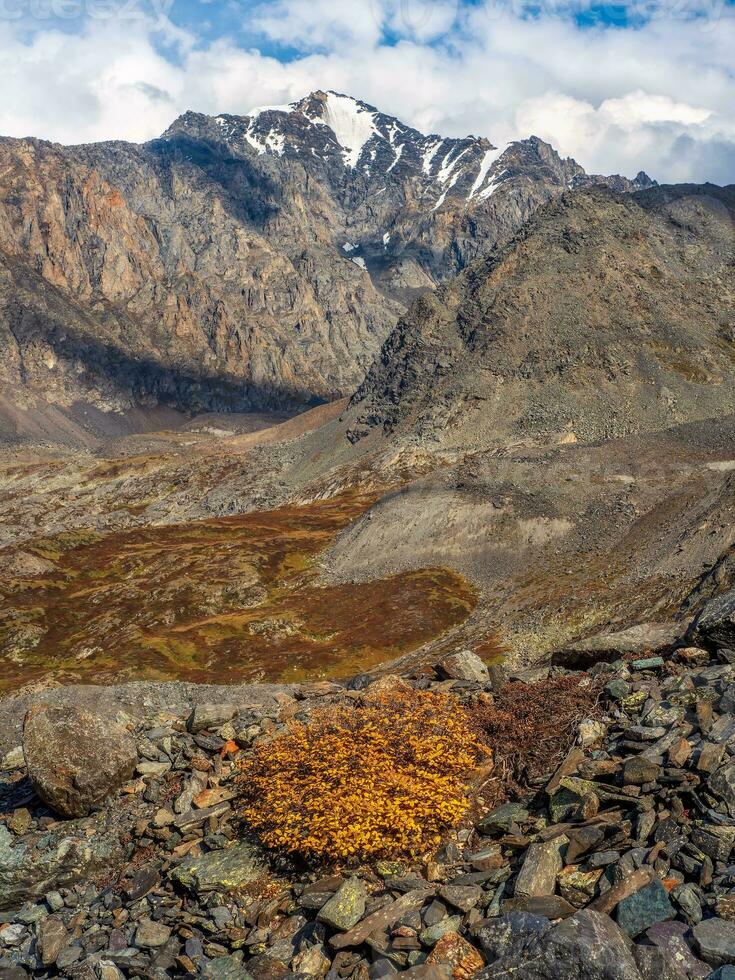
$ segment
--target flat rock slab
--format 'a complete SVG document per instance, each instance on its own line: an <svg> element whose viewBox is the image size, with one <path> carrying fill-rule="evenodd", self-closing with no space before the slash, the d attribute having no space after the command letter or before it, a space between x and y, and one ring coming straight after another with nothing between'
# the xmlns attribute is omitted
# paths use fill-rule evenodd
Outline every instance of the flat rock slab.
<svg viewBox="0 0 735 980"><path fill-rule="evenodd" d="M702 958L714 968L735 964L735 923L717 917L705 919L693 927L692 932L694 942Z"/></svg>
<svg viewBox="0 0 735 980"><path fill-rule="evenodd" d="M252 845L244 842L224 850L210 852L198 858L189 858L171 872L171 878L180 886L193 893L200 894L211 892L228 893L256 880L265 873L267 866L259 849Z"/></svg>
<svg viewBox="0 0 735 980"><path fill-rule="evenodd" d="M35 902L49 892L60 887L69 887L80 882L92 880L95 876L112 872L123 864L123 849L118 836L101 828L90 837L85 833L78 836L73 829L35 835L22 841L14 838L6 828L0 826L0 912L16 909L26 902Z"/></svg>
<svg viewBox="0 0 735 980"><path fill-rule="evenodd" d="M675 644L681 637L684 631L682 624L674 622L653 623L649 622L636 625L618 632L599 634L555 651L551 656L551 665L576 670L585 670L599 662L612 662L626 655L641 655L665 650Z"/></svg>

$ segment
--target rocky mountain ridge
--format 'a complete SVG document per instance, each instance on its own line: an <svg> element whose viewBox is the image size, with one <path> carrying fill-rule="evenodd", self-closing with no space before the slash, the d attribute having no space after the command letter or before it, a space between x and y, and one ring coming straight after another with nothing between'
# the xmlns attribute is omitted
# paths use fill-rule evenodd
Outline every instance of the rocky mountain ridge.
<svg viewBox="0 0 735 980"><path fill-rule="evenodd" d="M0 139L0 335L5 356L0 367L0 384L20 411L43 416L52 407L80 419L79 404L121 413L133 406L164 405L185 411L243 411L300 407L353 391L408 302L459 270L493 243L507 239L543 202L572 187L602 180L629 191L650 181L591 177L535 137L497 150L485 139L445 140L427 137L357 101L330 93L316 93L292 107L259 110L246 117L183 115L160 139L141 146L116 142L67 148L37 140Z"/></svg>
<svg viewBox="0 0 735 980"><path fill-rule="evenodd" d="M349 437L353 442L379 432L420 445L465 452L496 446L594 441L732 413L735 406L731 271L735 260L735 189L685 185L622 195L602 186L563 195L537 211L514 237L495 248L455 279L417 301L390 336L351 404Z"/></svg>

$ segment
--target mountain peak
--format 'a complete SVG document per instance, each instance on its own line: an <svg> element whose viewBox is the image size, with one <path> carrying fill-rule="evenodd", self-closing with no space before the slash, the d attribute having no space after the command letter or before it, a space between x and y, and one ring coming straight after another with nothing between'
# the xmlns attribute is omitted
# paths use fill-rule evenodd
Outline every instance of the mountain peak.
<svg viewBox="0 0 735 980"><path fill-rule="evenodd" d="M474 208L495 194L497 190L531 170L545 173L562 188L605 182L622 191L642 189L654 183L643 173L632 182L622 177L607 178L588 175L575 161L562 159L552 146L534 136L498 147L485 137L450 138L435 134L426 135L354 96L331 90L318 89L292 103L253 107L243 116L224 114L212 117L192 112L184 113L161 138L173 139L182 134L215 143L225 143L229 152L238 155L287 158L327 179L343 184L346 170L351 174L349 181L380 194L388 181L412 181L413 195L429 213L451 207Z"/></svg>

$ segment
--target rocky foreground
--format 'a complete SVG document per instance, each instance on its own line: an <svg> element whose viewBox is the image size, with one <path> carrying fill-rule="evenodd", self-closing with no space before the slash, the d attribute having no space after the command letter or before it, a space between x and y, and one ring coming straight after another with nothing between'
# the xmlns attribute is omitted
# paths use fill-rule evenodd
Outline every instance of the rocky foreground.
<svg viewBox="0 0 735 980"><path fill-rule="evenodd" d="M0 977L104 978L193 976L279 980L284 977L377 978L398 971L421 977L622 980L686 980L735 977L735 866L729 862L735 843L735 597L735 591L711 602L690 629L686 643L662 655L595 664L580 680L601 693L599 709L582 721L560 767L523 785L506 801L489 809L479 804L438 853L422 861L379 861L368 867L311 869L265 853L238 820L237 762L254 745L325 704L359 705L375 691L403 685L449 692L464 704L502 699L504 689L524 682L485 666L472 654L458 653L413 678L357 678L345 685L319 682L248 702L199 704L187 713L158 710L142 724L65 704L35 704L26 715L22 745L7 753L0 768ZM499 755L493 779L503 782Z"/></svg>

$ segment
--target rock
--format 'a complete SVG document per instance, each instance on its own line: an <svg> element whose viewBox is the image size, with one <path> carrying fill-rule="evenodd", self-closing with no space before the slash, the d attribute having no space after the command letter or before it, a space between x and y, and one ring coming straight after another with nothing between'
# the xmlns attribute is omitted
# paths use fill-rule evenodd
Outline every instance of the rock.
<svg viewBox="0 0 735 980"><path fill-rule="evenodd" d="M671 893L671 897L680 910L682 915L689 924L693 925L700 921L703 916L701 900L694 885L690 884L685 884L674 889Z"/></svg>
<svg viewBox="0 0 735 980"><path fill-rule="evenodd" d="M735 923L715 917L703 920L692 928L692 935L695 946L704 960L714 968L730 964L735 964Z"/></svg>
<svg viewBox="0 0 735 980"><path fill-rule="evenodd" d="M55 706L39 705L31 708L24 719L23 748L30 781L41 799L59 815L70 818L86 816L108 796L133 776L137 758L135 740L122 726L72 706Z"/></svg>
<svg viewBox="0 0 735 980"><path fill-rule="evenodd" d="M75 943L66 946L59 954L56 963L57 968L61 971L64 976L63 970L66 970L81 959L84 951L80 944Z"/></svg>
<svg viewBox="0 0 735 980"><path fill-rule="evenodd" d="M479 903L482 893L481 887L475 886L447 885L439 889L439 895L448 903L464 912L468 911Z"/></svg>
<svg viewBox="0 0 735 980"><path fill-rule="evenodd" d="M725 745L721 743L707 742L702 743L697 762L697 767L699 771L707 773L712 773L718 769L722 761L725 751Z"/></svg>
<svg viewBox="0 0 735 980"><path fill-rule="evenodd" d="M568 838L562 835L548 841L531 844L527 849L523 864L516 880L514 894L519 897L532 897L553 895L555 890L557 876L563 867L562 852L568 843Z"/></svg>
<svg viewBox="0 0 735 980"><path fill-rule="evenodd" d="M253 980L253 977L238 955L216 957L202 962L199 966L199 975L210 980ZM284 975L276 972L276 976Z"/></svg>
<svg viewBox="0 0 735 980"><path fill-rule="evenodd" d="M445 965L451 968L451 975L454 980L470 980L484 965L484 959L477 949L470 943L456 932L449 932L440 938L433 948L426 961L427 965Z"/></svg>
<svg viewBox="0 0 735 980"><path fill-rule="evenodd" d="M552 927L547 918L534 914L522 912L510 912L493 919L482 920L474 926L473 933L479 942L489 963L502 958L520 960L526 951L535 947L538 939Z"/></svg>
<svg viewBox="0 0 735 980"><path fill-rule="evenodd" d="M26 834L30 828L32 821L31 813L25 808L21 808L14 811L10 816L6 818L6 825L12 832L18 836L22 836Z"/></svg>
<svg viewBox="0 0 735 980"><path fill-rule="evenodd" d="M573 980L641 980L629 939L608 916L588 910L578 912L549 931L537 936L520 955L515 951L492 964L480 975L489 980Z"/></svg>
<svg viewBox="0 0 735 980"><path fill-rule="evenodd" d="M685 975L693 980L706 977L711 969L694 955L688 942L689 930L686 924L678 921L668 921L656 924L647 930L645 937L647 941L665 951L668 955L669 960L673 960L685 971Z"/></svg>
<svg viewBox="0 0 735 980"><path fill-rule="evenodd" d="M673 646L681 635L682 631L680 624L669 622L665 623L643 623L618 632L599 634L556 651L551 656L551 665L573 670L585 670L599 662L611 662L629 654L641 654L658 651Z"/></svg>
<svg viewBox="0 0 735 980"><path fill-rule="evenodd" d="M616 678L606 684L604 689L606 693L611 700L617 701L621 700L630 694L631 688L629 683L622 679Z"/></svg>
<svg viewBox="0 0 735 980"><path fill-rule="evenodd" d="M711 792L725 802L731 816L735 816L735 758L731 760L711 775L708 781L708 785Z"/></svg>
<svg viewBox="0 0 735 980"><path fill-rule="evenodd" d="M403 917L413 910L421 907L429 897L433 896L433 890L417 890L403 895L385 907L367 916L352 929L332 937L329 942L336 949L342 949L362 944L373 932L383 931L391 927Z"/></svg>
<svg viewBox="0 0 735 980"><path fill-rule="evenodd" d="M48 967L55 964L61 952L69 942L69 933L62 920L55 916L49 916L38 926L38 942L39 952L43 966Z"/></svg>
<svg viewBox="0 0 735 980"><path fill-rule="evenodd" d="M529 818L529 811L520 804L512 803L505 803L489 812L478 824L478 829L484 832L497 830L509 832L514 825L518 826L526 822Z"/></svg>
<svg viewBox="0 0 735 980"><path fill-rule="evenodd" d="M687 641L695 645L713 646L717 648L735 648L735 589L709 601L704 607L692 624L686 635Z"/></svg>
<svg viewBox="0 0 735 980"><path fill-rule="evenodd" d="M522 896L503 901L502 906L503 913L512 912L525 912L552 920L560 919L575 914L578 908L574 906L561 895L550 895L549 896L529 897Z"/></svg>
<svg viewBox="0 0 735 980"><path fill-rule="evenodd" d="M579 908L585 906L594 895L598 883L603 873L602 868L594 868L587 870L572 866L566 866L558 876L558 886L560 894L571 904Z"/></svg>
<svg viewBox="0 0 735 980"><path fill-rule="evenodd" d="M232 720L238 713L238 706L230 704L206 703L196 705L189 716L187 723L187 730L193 734L206 730L216 730Z"/></svg>
<svg viewBox="0 0 735 980"><path fill-rule="evenodd" d="M662 949L655 946L633 945L633 955L642 980L689 980L689 974L675 960Z"/></svg>
<svg viewBox="0 0 735 980"><path fill-rule="evenodd" d="M643 785L650 782L654 782L661 773L661 766L657 763L641 755L637 756L633 756L625 761L623 775L624 783L628 785Z"/></svg>
<svg viewBox="0 0 735 980"><path fill-rule="evenodd" d="M189 858L171 871L171 877L178 885L195 894L205 894L211 892L225 893L232 890L236 890L262 876L267 867L260 850L247 842L243 842L224 850L212 851L200 857Z"/></svg>
<svg viewBox="0 0 735 980"><path fill-rule="evenodd" d="M138 947L146 949L156 949L165 945L171 937L172 930L167 926L162 923L154 921L150 919L143 919L138 924L135 935L135 943Z"/></svg>
<svg viewBox="0 0 735 980"><path fill-rule="evenodd" d="M294 973L308 976L319 977L325 976L329 971L331 964L331 960L326 954L324 948L320 943L304 950L294 958L291 965Z"/></svg>
<svg viewBox="0 0 735 980"><path fill-rule="evenodd" d="M449 916L432 925L425 928L419 933L419 939L424 946L431 947L435 945L442 937L459 929L462 921L462 916Z"/></svg>
<svg viewBox="0 0 735 980"><path fill-rule="evenodd" d="M637 671L642 671L658 669L663 667L665 662L662 657L650 657L636 660L629 662L629 669Z"/></svg>
<svg viewBox="0 0 735 980"><path fill-rule="evenodd" d="M350 878L342 884L336 893L326 903L320 910L317 916L318 921L322 922L341 932L349 930L358 923L364 914L366 902L366 893L364 883L359 878Z"/></svg>
<svg viewBox="0 0 735 980"><path fill-rule="evenodd" d="M674 918L676 913L669 899L668 894L660 881L655 880L633 894L623 899L617 906L617 923L629 936L634 937L643 932L655 923Z"/></svg>
<svg viewBox="0 0 735 980"><path fill-rule="evenodd" d="M490 678L488 667L476 654L468 650L463 650L452 654L442 660L438 666L441 673L449 679L472 681L482 685L487 684Z"/></svg>
<svg viewBox="0 0 735 980"><path fill-rule="evenodd" d="M579 724L578 744L584 748L592 747L603 738L607 731L607 726L601 722L593 719L586 719Z"/></svg>
<svg viewBox="0 0 735 980"><path fill-rule="evenodd" d="M6 828L0 825L0 911L19 908L24 901L33 901L58 888L71 886L77 882L90 880L100 873L111 874L122 862L123 853L120 839L115 833L97 827L90 837L81 831L79 836L59 831L18 840ZM41 841L44 847L36 846Z"/></svg>
<svg viewBox="0 0 735 980"><path fill-rule="evenodd" d="M727 862L735 844L735 827L727 827L712 825L701 825L693 829L691 835L692 843L714 860Z"/></svg>
<svg viewBox="0 0 735 980"><path fill-rule="evenodd" d="M25 759L22 746L18 746L7 752L0 760L0 772L6 772L20 769L25 766Z"/></svg>

